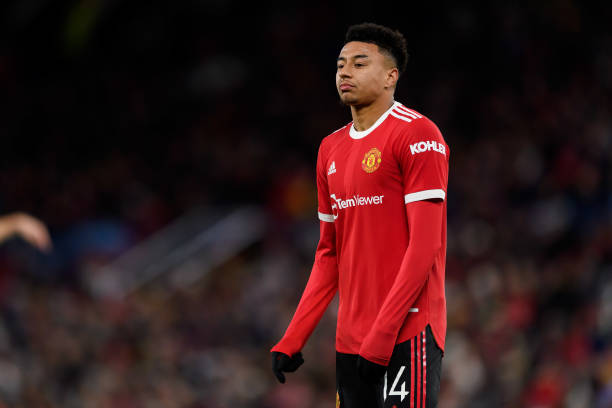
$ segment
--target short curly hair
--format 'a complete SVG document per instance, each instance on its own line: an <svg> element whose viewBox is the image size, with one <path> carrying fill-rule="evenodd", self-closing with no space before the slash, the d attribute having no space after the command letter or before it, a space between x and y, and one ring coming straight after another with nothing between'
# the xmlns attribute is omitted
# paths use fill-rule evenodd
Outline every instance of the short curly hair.
<svg viewBox="0 0 612 408"><path fill-rule="evenodd" d="M400 75L405 71L409 55L408 56L406 41L405 37L398 31L378 24L366 22L350 26L345 37L345 44L349 42L356 41L370 43L377 45L382 53L385 53L393 59L400 74Z"/></svg>

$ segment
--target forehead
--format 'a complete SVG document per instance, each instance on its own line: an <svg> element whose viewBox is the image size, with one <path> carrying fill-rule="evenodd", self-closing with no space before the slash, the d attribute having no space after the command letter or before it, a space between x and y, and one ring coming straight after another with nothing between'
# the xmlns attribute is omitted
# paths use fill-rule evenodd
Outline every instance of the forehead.
<svg viewBox="0 0 612 408"><path fill-rule="evenodd" d="M356 41L352 41L345 44L341 50L338 58L343 57L349 59L357 55L366 55L370 58L378 58L382 56L377 45L375 44Z"/></svg>

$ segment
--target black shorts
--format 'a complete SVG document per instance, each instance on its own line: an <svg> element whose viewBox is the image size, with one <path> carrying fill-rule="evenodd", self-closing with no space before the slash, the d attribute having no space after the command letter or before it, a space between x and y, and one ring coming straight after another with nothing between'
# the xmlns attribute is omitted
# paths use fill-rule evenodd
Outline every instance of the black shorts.
<svg viewBox="0 0 612 408"><path fill-rule="evenodd" d="M363 382L358 373L356 367L358 355L336 352L336 373L337 385L336 408L436 408L440 386L441 364L443 353L434 340L429 324L424 331L408 341L395 345L385 376L379 384L370 384Z"/></svg>

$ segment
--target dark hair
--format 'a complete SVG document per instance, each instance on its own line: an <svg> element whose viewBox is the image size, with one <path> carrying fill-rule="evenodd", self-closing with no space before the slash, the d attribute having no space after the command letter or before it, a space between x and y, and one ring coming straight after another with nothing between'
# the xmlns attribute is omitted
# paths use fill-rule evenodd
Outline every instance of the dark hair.
<svg viewBox="0 0 612 408"><path fill-rule="evenodd" d="M400 32L378 24L370 23L361 23L349 27L345 39L345 44L352 41L356 41L374 44L378 46L380 51L389 55L394 61L399 71L400 75L404 72L407 64L408 58L406 39Z"/></svg>

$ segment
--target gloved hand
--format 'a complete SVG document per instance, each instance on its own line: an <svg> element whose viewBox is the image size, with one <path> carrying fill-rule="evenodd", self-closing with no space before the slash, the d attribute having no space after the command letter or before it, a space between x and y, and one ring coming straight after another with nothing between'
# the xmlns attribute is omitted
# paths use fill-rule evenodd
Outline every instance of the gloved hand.
<svg viewBox="0 0 612 408"><path fill-rule="evenodd" d="M297 353L291 357L283 353L279 352L272 352L272 369L275 375L280 383L285 383L285 377L283 372L293 372L297 370L304 362L301 351Z"/></svg>
<svg viewBox="0 0 612 408"><path fill-rule="evenodd" d="M357 361L357 370L361 378L366 382L374 384L378 383L382 380L387 369L387 366L380 365L372 362L364 358L360 354Z"/></svg>

